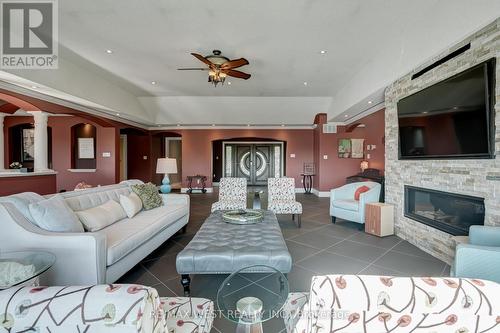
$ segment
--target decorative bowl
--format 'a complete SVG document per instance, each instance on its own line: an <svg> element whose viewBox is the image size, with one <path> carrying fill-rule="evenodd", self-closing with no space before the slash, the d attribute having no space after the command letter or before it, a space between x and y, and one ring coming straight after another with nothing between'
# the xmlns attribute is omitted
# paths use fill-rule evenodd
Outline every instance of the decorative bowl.
<svg viewBox="0 0 500 333"><path fill-rule="evenodd" d="M227 223L244 225L245 224L253 224L257 223L262 222L264 214L261 210L246 209L244 210L235 210L227 211L222 214L223 221Z"/></svg>

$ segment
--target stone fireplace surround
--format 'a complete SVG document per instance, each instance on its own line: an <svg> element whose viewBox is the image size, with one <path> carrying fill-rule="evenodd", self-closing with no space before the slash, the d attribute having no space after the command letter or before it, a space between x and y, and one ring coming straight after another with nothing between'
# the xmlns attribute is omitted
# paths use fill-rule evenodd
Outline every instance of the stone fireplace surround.
<svg viewBox="0 0 500 333"><path fill-rule="evenodd" d="M420 66L391 84L387 89L385 95L385 141L386 157L385 161L386 187L385 202L395 205L395 231L397 235L436 257L450 264L454 257L454 243L452 235L408 218L404 216L404 187L407 185L485 198L485 225L495 225L500 227L500 84L500 19L497 20ZM495 143L496 159L455 160L451 159L439 160L398 160L398 129L397 102L403 98L493 57L497 58L495 73L496 77L495 98ZM417 71L470 42L472 46L469 50L413 80L410 77Z"/></svg>

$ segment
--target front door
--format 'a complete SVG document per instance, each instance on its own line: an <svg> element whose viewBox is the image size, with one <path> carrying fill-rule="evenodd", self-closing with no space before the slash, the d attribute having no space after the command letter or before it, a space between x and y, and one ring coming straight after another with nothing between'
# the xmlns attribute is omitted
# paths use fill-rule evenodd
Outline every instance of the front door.
<svg viewBox="0 0 500 333"><path fill-rule="evenodd" d="M279 177L282 175L281 170L281 144L225 144L225 177L232 177L247 178L247 185L267 185L267 179L271 177Z"/></svg>

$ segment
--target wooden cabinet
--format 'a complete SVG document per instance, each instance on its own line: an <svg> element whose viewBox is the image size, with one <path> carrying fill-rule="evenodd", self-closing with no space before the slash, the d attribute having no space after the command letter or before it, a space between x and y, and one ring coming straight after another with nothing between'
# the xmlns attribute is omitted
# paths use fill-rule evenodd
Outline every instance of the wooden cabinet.
<svg viewBox="0 0 500 333"><path fill-rule="evenodd" d="M365 208L365 232L371 234L382 237L394 234L394 206L388 204L382 203L368 203Z"/></svg>

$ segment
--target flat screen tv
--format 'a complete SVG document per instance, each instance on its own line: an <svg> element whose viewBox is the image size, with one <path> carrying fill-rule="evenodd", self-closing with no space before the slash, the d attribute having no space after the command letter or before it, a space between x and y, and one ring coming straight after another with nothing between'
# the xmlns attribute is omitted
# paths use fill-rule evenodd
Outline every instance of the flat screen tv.
<svg viewBox="0 0 500 333"><path fill-rule="evenodd" d="M409 96L402 99L397 103L399 128L399 159L416 159L420 158L435 159L494 158L494 131L495 59L491 59Z"/></svg>

